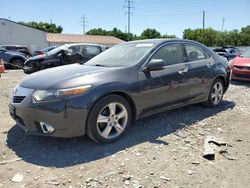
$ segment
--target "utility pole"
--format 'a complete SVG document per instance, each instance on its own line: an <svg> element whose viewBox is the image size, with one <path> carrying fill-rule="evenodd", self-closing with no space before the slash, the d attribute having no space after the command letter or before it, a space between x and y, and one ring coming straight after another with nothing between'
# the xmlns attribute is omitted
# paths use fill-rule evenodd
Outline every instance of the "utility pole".
<svg viewBox="0 0 250 188"><path fill-rule="evenodd" d="M85 15L83 13L83 17L82 15L80 22L83 28L83 33L85 36L85 30L87 25L85 24L87 23Z"/></svg>
<svg viewBox="0 0 250 188"><path fill-rule="evenodd" d="M205 25L205 11L203 11L203 31L204 33Z"/></svg>
<svg viewBox="0 0 250 188"><path fill-rule="evenodd" d="M128 33L130 33L130 17L132 13L131 9L134 9L135 7L131 5L133 5L133 1L131 0L125 0L126 5L125 5L122 7L127 9L127 11L125 11L125 14L129 15L128 16L128 27L127 25L128 29Z"/></svg>
<svg viewBox="0 0 250 188"><path fill-rule="evenodd" d="M205 11L203 11L203 22L202 35L202 40L204 44L205 38L205 33L204 35L205 31L204 33L205 27Z"/></svg>
<svg viewBox="0 0 250 188"><path fill-rule="evenodd" d="M222 29L221 29L223 33L224 28L225 18L223 18L222 21Z"/></svg>

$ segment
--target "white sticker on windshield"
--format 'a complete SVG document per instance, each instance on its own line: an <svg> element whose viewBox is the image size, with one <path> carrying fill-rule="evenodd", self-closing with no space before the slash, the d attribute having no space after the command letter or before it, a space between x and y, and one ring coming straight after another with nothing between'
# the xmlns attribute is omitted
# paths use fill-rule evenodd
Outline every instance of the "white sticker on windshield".
<svg viewBox="0 0 250 188"><path fill-rule="evenodd" d="M137 44L136 47L151 47L155 44L153 43L140 43L142 44Z"/></svg>

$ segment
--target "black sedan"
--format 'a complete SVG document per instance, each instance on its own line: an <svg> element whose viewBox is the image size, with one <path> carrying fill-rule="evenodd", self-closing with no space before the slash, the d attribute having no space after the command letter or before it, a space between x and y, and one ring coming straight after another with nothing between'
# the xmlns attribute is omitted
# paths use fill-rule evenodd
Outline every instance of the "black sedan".
<svg viewBox="0 0 250 188"><path fill-rule="evenodd" d="M212 50L217 53L217 54L226 58L227 58L228 61L240 55L240 53L239 49L238 49L235 47L225 46L220 47L222 48L216 48Z"/></svg>
<svg viewBox="0 0 250 188"><path fill-rule="evenodd" d="M80 43L76 43L74 44L66 44L56 48L44 54L32 57L31 57L24 63L24 67L23 69L26 74L28 74L42 70L59 66L76 63L79 62L83 63L87 61L105 50L106 50L106 46L99 45L95 44Z"/></svg>
<svg viewBox="0 0 250 188"><path fill-rule="evenodd" d="M34 51L34 56L41 55L43 55L52 50L58 47L59 46L48 46L50 47L42 48L44 49Z"/></svg>
<svg viewBox="0 0 250 188"><path fill-rule="evenodd" d="M11 102L9 106L11 115L20 127L30 134L61 137L70 137L81 136L86 134L95 141L101 143L108 143L116 141L125 133L132 121L142 117L166 110L197 103L202 103L210 107L217 106L220 102L229 85L230 70L229 65L226 59L221 57L203 45L194 41L174 39L157 39L153 40L146 40L124 43L111 48L102 53L84 64L77 64L54 68L35 73L27 77L15 88L11 97Z"/></svg>

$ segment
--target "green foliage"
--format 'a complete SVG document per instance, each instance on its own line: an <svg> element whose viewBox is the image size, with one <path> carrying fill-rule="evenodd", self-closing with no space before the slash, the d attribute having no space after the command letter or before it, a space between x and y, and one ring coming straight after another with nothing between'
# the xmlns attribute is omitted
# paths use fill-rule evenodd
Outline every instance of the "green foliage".
<svg viewBox="0 0 250 188"><path fill-rule="evenodd" d="M131 33L125 33L120 30L116 28L112 29L114 30L109 31L99 28L95 28L97 29L92 29L87 32L86 34L91 35L98 35L109 36L113 36L125 41L137 40L144 39L162 38L176 38L176 36L174 35L166 35L168 34L161 35L157 30L153 29L149 29L149 28L143 31L140 36L135 35Z"/></svg>
<svg viewBox="0 0 250 188"><path fill-rule="evenodd" d="M58 26L55 24L51 23L51 24L44 22L37 22L31 21L33 22L18 22L21 24L37 29L50 33L60 33L64 30L63 29L60 25Z"/></svg>
<svg viewBox="0 0 250 188"><path fill-rule="evenodd" d="M205 30L199 29L193 29L195 30L189 29L185 29L183 33L183 38L186 39L194 40L202 43L208 46L220 46L224 45L237 46L250 46L250 24L249 26L243 27L242 26L241 31L236 30L228 31L220 32L222 31L217 31L211 28L203 29Z"/></svg>
<svg viewBox="0 0 250 188"><path fill-rule="evenodd" d="M161 36L160 31L159 33L156 29L152 29L148 28L149 29L144 30L141 34L140 38L143 39L149 39L160 38Z"/></svg>
<svg viewBox="0 0 250 188"><path fill-rule="evenodd" d="M122 31L116 28L112 28L114 29L110 31L105 30L101 28L96 28L98 29L92 29L90 30L85 34L90 35L96 35L109 36L113 36L125 41L129 41L134 39L133 33L132 35L130 32L130 34L122 32Z"/></svg>

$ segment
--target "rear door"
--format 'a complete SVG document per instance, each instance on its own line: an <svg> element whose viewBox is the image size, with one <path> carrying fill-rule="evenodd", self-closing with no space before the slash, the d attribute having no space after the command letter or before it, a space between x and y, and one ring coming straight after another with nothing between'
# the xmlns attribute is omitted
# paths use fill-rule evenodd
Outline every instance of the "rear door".
<svg viewBox="0 0 250 188"><path fill-rule="evenodd" d="M190 89L190 97L192 101L198 101L204 98L207 94L210 88L210 82L212 75L213 71L214 61L212 57L200 46L193 44L186 43L185 45L184 43L184 48L186 52L187 58L187 63L189 70L187 74L187 78L189 83Z"/></svg>
<svg viewBox="0 0 250 188"><path fill-rule="evenodd" d="M145 114L151 111L155 111L158 109L177 105L184 102L188 99L189 95L189 87L187 81L186 72L188 71L187 66L184 61L183 51L180 44L168 44L163 46L153 55L149 61L152 59L162 59L166 62L163 70L152 71L148 72L139 72L139 77L141 85L141 94L144 98L141 105Z"/></svg>

